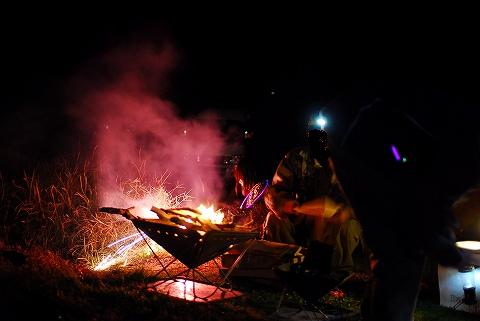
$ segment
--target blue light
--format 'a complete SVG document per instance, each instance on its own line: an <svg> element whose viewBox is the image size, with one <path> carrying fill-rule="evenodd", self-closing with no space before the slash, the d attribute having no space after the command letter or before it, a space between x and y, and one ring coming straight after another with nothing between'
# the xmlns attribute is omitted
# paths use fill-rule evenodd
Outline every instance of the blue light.
<svg viewBox="0 0 480 321"><path fill-rule="evenodd" d="M319 116L316 120L317 125L320 126L321 129L324 129L327 123L327 121L323 116Z"/></svg>

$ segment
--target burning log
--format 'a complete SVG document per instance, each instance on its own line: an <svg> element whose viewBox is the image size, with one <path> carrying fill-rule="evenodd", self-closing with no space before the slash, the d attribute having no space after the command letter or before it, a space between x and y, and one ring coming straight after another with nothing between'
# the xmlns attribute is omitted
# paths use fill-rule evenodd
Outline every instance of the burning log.
<svg viewBox="0 0 480 321"><path fill-rule="evenodd" d="M132 207L126 209L110 207L101 207L99 210L100 212L112 214L117 214L123 216L128 219L136 218L135 217L134 215L130 213L130 210L134 208Z"/></svg>

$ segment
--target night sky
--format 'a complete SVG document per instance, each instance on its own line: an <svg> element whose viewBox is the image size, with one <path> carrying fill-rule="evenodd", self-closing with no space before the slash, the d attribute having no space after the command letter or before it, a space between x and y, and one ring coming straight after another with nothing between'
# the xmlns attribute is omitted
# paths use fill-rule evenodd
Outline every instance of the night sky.
<svg viewBox="0 0 480 321"><path fill-rule="evenodd" d="M361 108L379 99L387 106L406 114L438 137L445 137L468 152L476 153L479 144L477 122L479 114L478 78L473 78L477 65L466 33L457 33L446 27L429 26L424 29L407 28L401 24L387 31L377 25L346 26L341 20L328 20L325 12L314 19L309 15L247 17L209 13L192 17L163 10L138 12L125 10L121 13L71 10L62 13L13 10L1 22L2 56L1 63L1 147L5 152L1 166L7 169L51 159L66 150L70 151L75 135L64 107L68 100L66 85L83 66L99 55L126 42L169 40L178 52L178 62L162 95L174 103L182 116L191 117L208 108L216 109L226 120L240 120L243 127L256 129L258 140L265 145L265 157L274 165L286 151L300 142L310 117L321 110L330 118L329 131L334 142L339 144Z"/></svg>

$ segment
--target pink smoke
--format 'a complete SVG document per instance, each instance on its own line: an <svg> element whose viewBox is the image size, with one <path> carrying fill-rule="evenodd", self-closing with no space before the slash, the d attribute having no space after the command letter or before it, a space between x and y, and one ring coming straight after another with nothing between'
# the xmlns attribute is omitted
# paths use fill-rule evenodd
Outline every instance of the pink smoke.
<svg viewBox="0 0 480 321"><path fill-rule="evenodd" d="M192 206L202 203L214 203L222 193L222 182L217 160L222 153L224 144L217 118L213 113L207 112L193 119L182 119L178 114L173 104L160 96L168 89L168 77L175 65L176 52L169 44L158 46L137 43L132 46L118 48L93 61L74 82L73 90L76 96L81 95L71 112L79 121L82 127L92 138L95 147L98 172L98 185L101 205L112 206L126 206L119 196L119 180L136 178L139 174L138 168L142 166L142 180L150 182L168 172L173 185L180 184L195 198Z"/></svg>

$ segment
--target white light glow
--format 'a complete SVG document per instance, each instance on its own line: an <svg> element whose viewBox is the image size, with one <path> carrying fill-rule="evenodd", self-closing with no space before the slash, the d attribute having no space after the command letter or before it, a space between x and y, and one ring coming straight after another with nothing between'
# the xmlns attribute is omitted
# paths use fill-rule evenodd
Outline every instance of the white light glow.
<svg viewBox="0 0 480 321"><path fill-rule="evenodd" d="M472 251L480 251L480 242L478 241L459 241L461 242L456 242L456 246L462 249Z"/></svg>
<svg viewBox="0 0 480 321"><path fill-rule="evenodd" d="M320 126L321 130L322 128L323 130L327 123L327 121L323 116L319 116L316 121L316 123Z"/></svg>

